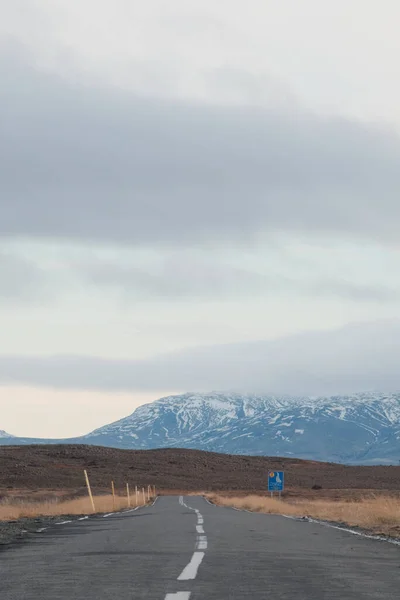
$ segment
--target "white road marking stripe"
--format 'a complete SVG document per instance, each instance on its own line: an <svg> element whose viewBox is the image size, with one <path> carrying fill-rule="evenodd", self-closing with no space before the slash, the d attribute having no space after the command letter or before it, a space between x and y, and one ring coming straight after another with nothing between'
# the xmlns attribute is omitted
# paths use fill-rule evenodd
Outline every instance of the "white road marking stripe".
<svg viewBox="0 0 400 600"><path fill-rule="evenodd" d="M196 549L199 550L203 550L207 549L208 544L206 536L198 536L196 545Z"/></svg>
<svg viewBox="0 0 400 600"><path fill-rule="evenodd" d="M396 545L400 545L400 541L396 539L392 539L377 535L371 535L360 532L350 529L325 522L308 517L306 522L317 524L330 528L345 532L361 537L374 540L383 541ZM293 520L297 520L300 518L287 515L280 515L286 518Z"/></svg>
<svg viewBox="0 0 400 600"><path fill-rule="evenodd" d="M85 516L80 518L79 517L78 521L82 521L90 518L87 516Z"/></svg>
<svg viewBox="0 0 400 600"><path fill-rule="evenodd" d="M204 534L204 529L202 525L197 525L196 528L197 533L202 534Z"/></svg>
<svg viewBox="0 0 400 600"><path fill-rule="evenodd" d="M199 515L198 518L198 523L199 525L204 523L203 517Z"/></svg>
<svg viewBox="0 0 400 600"><path fill-rule="evenodd" d="M130 509L123 510L117 511L103 515L102 514L103 518L114 516L121 515L136 511L137 510L140 508L141 508L141 506L137 506L137 507ZM88 518L87 516L86 518Z"/></svg>
<svg viewBox="0 0 400 600"><path fill-rule="evenodd" d="M176 593L170 593L165 596L165 600L189 600L191 593L189 592L178 592Z"/></svg>
<svg viewBox="0 0 400 600"><path fill-rule="evenodd" d="M245 512L251 514L261 514L254 511L248 510L243 508L239 508L232 506L227 506L225 507L221 505L213 505L214 507L219 508L226 508L234 510L240 512ZM263 514L269 514L267 513L260 513ZM272 514L274 514L273 512ZM285 516L284 514L283 516Z"/></svg>
<svg viewBox="0 0 400 600"><path fill-rule="evenodd" d="M36 530L37 533L41 533L45 531L47 528L48 527L44 527Z"/></svg>
<svg viewBox="0 0 400 600"><path fill-rule="evenodd" d="M70 520L66 520L66 521L55 523L57 525L62 525L67 524L73 522Z"/></svg>
<svg viewBox="0 0 400 600"><path fill-rule="evenodd" d="M196 551L193 555L190 562L184 569L178 579L180 581L195 579L199 567L206 553Z"/></svg>

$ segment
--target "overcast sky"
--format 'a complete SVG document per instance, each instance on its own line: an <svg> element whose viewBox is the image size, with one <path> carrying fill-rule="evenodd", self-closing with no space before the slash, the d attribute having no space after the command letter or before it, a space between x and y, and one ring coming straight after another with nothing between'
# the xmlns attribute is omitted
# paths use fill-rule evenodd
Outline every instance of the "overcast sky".
<svg viewBox="0 0 400 600"><path fill-rule="evenodd" d="M17 435L48 436L77 435L132 412L136 406L169 393L218 389L314 394L374 389L399 390L400 244L400 81L398 74L400 4L395 0L337 0L329 3L318 0L253 0L245 5L237 0L157 0L0 0L0 428Z"/></svg>

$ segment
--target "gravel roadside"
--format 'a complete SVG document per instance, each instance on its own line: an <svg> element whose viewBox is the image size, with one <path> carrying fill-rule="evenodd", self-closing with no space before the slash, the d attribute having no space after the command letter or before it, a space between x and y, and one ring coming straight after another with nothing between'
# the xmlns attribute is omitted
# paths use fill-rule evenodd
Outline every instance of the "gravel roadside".
<svg viewBox="0 0 400 600"><path fill-rule="evenodd" d="M59 516L49 517L25 518L13 521L0 521L0 548L8 545L14 542L28 538L42 532L49 527L68 521L75 521L81 518L82 520L85 515L57 515Z"/></svg>

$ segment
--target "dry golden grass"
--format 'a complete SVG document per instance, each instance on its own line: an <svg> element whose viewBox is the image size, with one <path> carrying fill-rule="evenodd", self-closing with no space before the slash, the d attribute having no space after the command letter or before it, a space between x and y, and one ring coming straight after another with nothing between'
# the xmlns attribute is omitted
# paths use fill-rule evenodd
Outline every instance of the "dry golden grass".
<svg viewBox="0 0 400 600"><path fill-rule="evenodd" d="M92 507L88 496L65 501L54 498L44 502L38 502L8 498L3 499L0 503L0 521L14 520L26 517L53 516L64 515L84 515L93 513ZM96 513L106 513L120 510L128 507L127 497L116 496L114 505L112 495L102 495L94 497ZM131 508L136 506L135 497L133 497L130 504Z"/></svg>
<svg viewBox="0 0 400 600"><path fill-rule="evenodd" d="M242 497L228 497L220 495L208 495L211 501L222 506L231 506L256 512L275 514L283 514L293 516L308 516L315 519L345 523L351 526L356 526L370 530L396 536L400 536L400 500L392 497L365 498L357 501L340 501L318 500L313 501L295 500L288 501L253 495Z"/></svg>

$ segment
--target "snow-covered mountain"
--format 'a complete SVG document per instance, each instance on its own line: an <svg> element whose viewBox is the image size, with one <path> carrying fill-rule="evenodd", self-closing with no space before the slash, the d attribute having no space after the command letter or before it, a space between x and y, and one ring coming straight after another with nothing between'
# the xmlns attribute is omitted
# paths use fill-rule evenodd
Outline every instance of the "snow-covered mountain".
<svg viewBox="0 0 400 600"><path fill-rule="evenodd" d="M11 434L9 434L3 430L0 430L0 439L3 438L13 438L16 436L12 436Z"/></svg>
<svg viewBox="0 0 400 600"><path fill-rule="evenodd" d="M187 394L163 398L151 404L139 407L132 415L105 427L99 429L85 437L88 443L131 448L184 447L238 454L294 456L303 458L344 462L400 462L400 394L361 394L324 398L284 397L217 393L207 394Z"/></svg>
<svg viewBox="0 0 400 600"><path fill-rule="evenodd" d="M400 393L391 394L363 393L345 396L319 397L315 398L225 393L206 394L186 394L167 397L140 407L131 415L80 438L64 440L64 443L84 443L123 448L141 449L171 447L182 447L236 454L292 456L308 459L361 464L388 463L400 463ZM1 438L0 444L33 443L38 442L54 443L58 440L36 440Z"/></svg>

